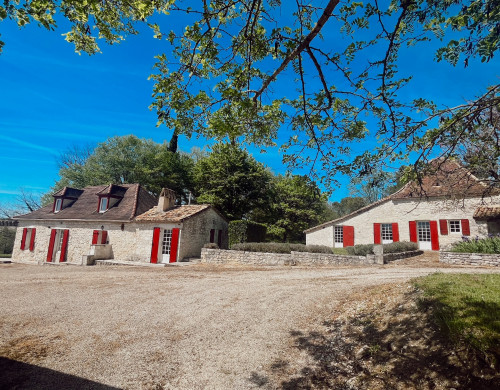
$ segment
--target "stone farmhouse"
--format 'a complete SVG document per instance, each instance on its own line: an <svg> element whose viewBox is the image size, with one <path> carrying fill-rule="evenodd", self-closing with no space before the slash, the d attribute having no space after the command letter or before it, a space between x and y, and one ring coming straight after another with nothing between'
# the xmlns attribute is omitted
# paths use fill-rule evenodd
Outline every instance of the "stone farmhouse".
<svg viewBox="0 0 500 390"><path fill-rule="evenodd" d="M478 179L455 160L436 159L430 163L432 171L419 182L411 182L393 194L347 215L306 230L306 244L311 245L325 245L333 247L345 247L357 244L382 244L400 241L408 241L417 242L421 250L434 250L445 249L455 242L462 240L462 236L471 237L484 237L490 234L500 233L500 190L491 187Z"/></svg>
<svg viewBox="0 0 500 390"><path fill-rule="evenodd" d="M204 243L215 242L222 248L228 248L228 222L219 212L210 205L175 205L175 192L164 188L158 200L138 184L127 184L115 185L111 184L80 189L66 187L53 194L54 203L28 214L15 217L18 222L18 226L12 259L16 261L42 264L47 263L63 263L83 265L94 264L95 260L114 259L118 261L130 261L146 263L173 263L192 257L199 257Z"/></svg>

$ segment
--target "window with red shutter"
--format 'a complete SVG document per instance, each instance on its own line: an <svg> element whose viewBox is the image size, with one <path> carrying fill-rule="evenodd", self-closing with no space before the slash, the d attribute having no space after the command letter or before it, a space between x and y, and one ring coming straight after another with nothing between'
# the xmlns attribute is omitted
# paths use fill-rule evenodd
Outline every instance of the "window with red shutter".
<svg viewBox="0 0 500 390"><path fill-rule="evenodd" d="M441 235L448 235L448 221L446 220L439 220L440 231Z"/></svg>
<svg viewBox="0 0 500 390"><path fill-rule="evenodd" d="M373 224L374 228L374 244L380 244L381 242L381 224L379 223L375 223Z"/></svg>
<svg viewBox="0 0 500 390"><path fill-rule="evenodd" d="M470 236L470 227L469 220L467 219L462 219L461 222L462 230L462 234L465 236Z"/></svg>

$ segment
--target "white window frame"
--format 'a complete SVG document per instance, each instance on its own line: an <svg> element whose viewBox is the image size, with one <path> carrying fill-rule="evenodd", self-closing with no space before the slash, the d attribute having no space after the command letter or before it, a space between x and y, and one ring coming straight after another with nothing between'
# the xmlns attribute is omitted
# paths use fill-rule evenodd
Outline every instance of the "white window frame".
<svg viewBox="0 0 500 390"><path fill-rule="evenodd" d="M63 203L63 199L62 198L58 198L55 200L54 213L59 213L57 212L61 211Z"/></svg>
<svg viewBox="0 0 500 390"><path fill-rule="evenodd" d="M461 220L449 220L448 223L449 230L450 234L461 234L462 232L461 224Z"/></svg>
<svg viewBox="0 0 500 390"><path fill-rule="evenodd" d="M392 243L393 241L393 234L392 223L382 223L381 226L381 240L383 244Z"/></svg>
<svg viewBox="0 0 500 390"><path fill-rule="evenodd" d="M109 204L109 199L106 197L102 197L100 198L99 207L99 213L103 213L108 210ZM103 204L105 205L103 208Z"/></svg>
<svg viewBox="0 0 500 390"><path fill-rule="evenodd" d="M33 227L27 227L26 230L26 235L25 242L24 251L30 251L31 242L33 238ZM33 252L35 249L33 244L33 246Z"/></svg>
<svg viewBox="0 0 500 390"><path fill-rule="evenodd" d="M334 226L334 246L337 247L343 247L343 226Z"/></svg>

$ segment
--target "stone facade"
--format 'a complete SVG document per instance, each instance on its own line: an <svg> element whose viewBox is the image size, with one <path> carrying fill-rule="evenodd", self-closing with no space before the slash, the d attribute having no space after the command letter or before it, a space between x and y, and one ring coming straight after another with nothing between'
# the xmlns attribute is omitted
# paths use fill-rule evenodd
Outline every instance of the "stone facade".
<svg viewBox="0 0 500 390"><path fill-rule="evenodd" d="M240 251L232 250L222 250L203 248L201 254L201 263L231 264L273 265L372 265L376 264L375 255L359 256L340 255L319 253L299 252L291 252L291 254L284 254ZM421 251L408 252L396 254L388 254L384 255L384 262L405 258L418 255L422 253Z"/></svg>
<svg viewBox="0 0 500 390"><path fill-rule="evenodd" d="M324 224L306 231L306 245L321 245L334 246L334 226L354 226L354 244L374 244L374 223L387 224L397 223L399 228L399 241L410 241L409 221L424 221L457 220L468 219L470 226L470 235L482 237L486 236L488 232L486 221L476 221L473 217L475 210L480 206L486 204L500 204L500 196L469 198L456 200L434 199L425 200L397 199L387 199L360 213L356 213L331 224ZM453 243L461 240L462 233L449 233L443 236L439 230L439 248L447 248Z"/></svg>
<svg viewBox="0 0 500 390"><path fill-rule="evenodd" d="M439 261L443 263L458 265L486 266L500 267L500 255L496 254L488 254L468 253L446 252L439 252Z"/></svg>
<svg viewBox="0 0 500 390"><path fill-rule="evenodd" d="M129 222L117 222L39 221L20 220L14 244L12 259L15 261L39 264L46 262L50 239L51 229L68 229L69 233L66 260L68 264L82 265L93 264L93 260L101 259L108 254L108 259L149 263L151 258L153 231L155 227L166 229L180 228L177 262L189 257L200 257L202 246L210 240L210 229L223 230L223 246L227 244L227 222L211 209L208 210L179 223L161 223L149 222L145 223ZM28 247L21 251L21 243L23 228L36 228L35 244L31 252ZM92 245L93 230L102 230L107 231L107 245ZM56 264L60 259L55 259Z"/></svg>

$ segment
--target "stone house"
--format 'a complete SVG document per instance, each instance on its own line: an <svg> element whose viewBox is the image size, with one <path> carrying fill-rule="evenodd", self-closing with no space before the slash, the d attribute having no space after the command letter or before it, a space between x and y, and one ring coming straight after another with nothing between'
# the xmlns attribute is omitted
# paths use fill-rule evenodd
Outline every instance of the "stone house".
<svg viewBox="0 0 500 390"><path fill-rule="evenodd" d="M347 215L311 228L305 231L307 244L324 245L335 247L345 247L360 244L382 244L400 241L408 241L417 242L421 250L437 250L449 247L452 243L462 240L462 236L485 237L489 234L496 234L500 232L500 190L489 186L477 178L455 160L436 159L431 162L431 171L418 182L411 182L395 193Z"/></svg>
<svg viewBox="0 0 500 390"><path fill-rule="evenodd" d="M218 243L220 247L227 247L228 239L228 221L210 205L175 205L175 192L164 188L158 200L138 184L127 184L115 185L111 184L77 189L66 187L54 194L54 203L28 214L15 217L18 222L18 226L12 259L16 261L34 263L63 263L89 265L100 259L114 259L118 261L133 261L147 263L168 263L177 262L187 258L200 256L203 245L209 242Z"/></svg>

